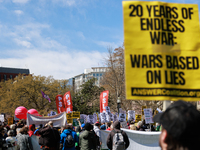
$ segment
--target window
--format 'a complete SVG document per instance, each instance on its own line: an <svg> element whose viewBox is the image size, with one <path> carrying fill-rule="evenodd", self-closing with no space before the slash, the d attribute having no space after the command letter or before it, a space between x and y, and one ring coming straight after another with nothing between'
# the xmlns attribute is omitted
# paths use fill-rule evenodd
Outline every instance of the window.
<svg viewBox="0 0 200 150"><path fill-rule="evenodd" d="M95 74L92 75L95 76Z"/></svg>
<svg viewBox="0 0 200 150"><path fill-rule="evenodd" d="M99 75L102 76L102 73Z"/></svg>
<svg viewBox="0 0 200 150"><path fill-rule="evenodd" d="M14 78L12 77L14 76L10 75L10 79Z"/></svg>
<svg viewBox="0 0 200 150"><path fill-rule="evenodd" d="M96 76L99 76L99 74L96 74Z"/></svg>
<svg viewBox="0 0 200 150"><path fill-rule="evenodd" d="M6 81L7 77L4 73L4 81Z"/></svg>

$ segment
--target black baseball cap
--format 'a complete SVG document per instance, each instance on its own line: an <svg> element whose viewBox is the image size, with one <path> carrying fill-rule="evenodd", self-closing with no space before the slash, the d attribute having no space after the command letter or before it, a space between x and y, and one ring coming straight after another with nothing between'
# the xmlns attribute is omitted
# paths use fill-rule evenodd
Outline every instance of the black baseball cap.
<svg viewBox="0 0 200 150"><path fill-rule="evenodd" d="M200 143L200 113L193 104L180 100L175 102L168 107L165 112L160 113L154 116L153 120L156 122L160 123L164 129L166 129L168 134L169 134L175 139L182 144L188 146L187 144L191 144L191 145L195 143Z"/></svg>

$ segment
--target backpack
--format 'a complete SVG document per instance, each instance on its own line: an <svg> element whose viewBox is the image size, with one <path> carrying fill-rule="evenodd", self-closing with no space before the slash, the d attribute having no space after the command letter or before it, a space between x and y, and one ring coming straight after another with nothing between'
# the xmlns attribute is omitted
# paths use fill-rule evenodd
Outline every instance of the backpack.
<svg viewBox="0 0 200 150"><path fill-rule="evenodd" d="M92 130L94 134L97 144L97 146L100 146L100 142L99 135L98 137L94 130Z"/></svg>
<svg viewBox="0 0 200 150"><path fill-rule="evenodd" d="M71 131L70 134L69 133L65 139L65 148L71 148L75 146L75 141L71 134Z"/></svg>
<svg viewBox="0 0 200 150"><path fill-rule="evenodd" d="M122 136L122 132L120 129L120 132L116 132L115 130L112 131L115 133L113 137L113 147L112 145L113 150L125 150L125 144L123 134Z"/></svg>

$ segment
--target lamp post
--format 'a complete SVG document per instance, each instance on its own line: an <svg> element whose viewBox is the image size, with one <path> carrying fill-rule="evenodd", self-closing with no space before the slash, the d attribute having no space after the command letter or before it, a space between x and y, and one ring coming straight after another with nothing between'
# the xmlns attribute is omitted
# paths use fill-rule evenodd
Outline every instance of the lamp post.
<svg viewBox="0 0 200 150"><path fill-rule="evenodd" d="M121 101L119 96L118 98L117 101L118 114L119 116L119 110Z"/></svg>

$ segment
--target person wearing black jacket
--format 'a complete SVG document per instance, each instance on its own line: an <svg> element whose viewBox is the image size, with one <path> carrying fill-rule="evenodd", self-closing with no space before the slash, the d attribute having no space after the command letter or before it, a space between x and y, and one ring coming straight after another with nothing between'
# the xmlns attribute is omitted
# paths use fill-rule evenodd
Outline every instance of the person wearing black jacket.
<svg viewBox="0 0 200 150"><path fill-rule="evenodd" d="M120 132L122 133L125 144L125 148L127 149L129 145L130 144L129 139L127 135L124 131L120 130L120 122L119 121L115 121L113 125L113 129L109 134L107 138L107 147L112 150L113 140L113 136L114 138L115 132L121 133Z"/></svg>
<svg viewBox="0 0 200 150"><path fill-rule="evenodd" d="M41 145L41 149L43 147L46 149L54 150L58 150L59 149L59 145L60 137L59 133L54 127L53 129L53 124L51 120L46 126L38 130L38 132L41 136L39 140L39 144Z"/></svg>

